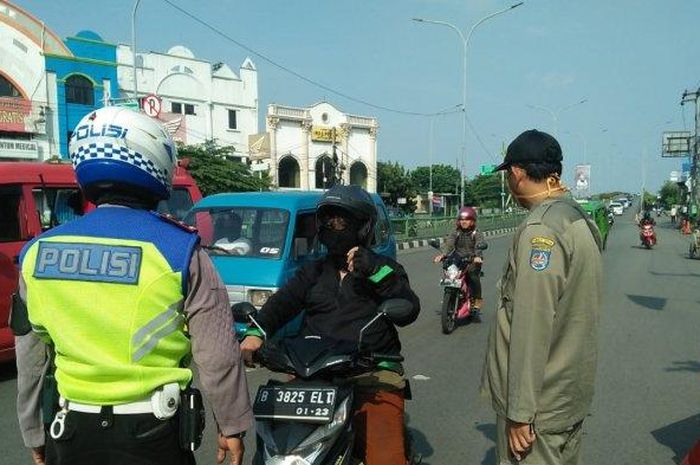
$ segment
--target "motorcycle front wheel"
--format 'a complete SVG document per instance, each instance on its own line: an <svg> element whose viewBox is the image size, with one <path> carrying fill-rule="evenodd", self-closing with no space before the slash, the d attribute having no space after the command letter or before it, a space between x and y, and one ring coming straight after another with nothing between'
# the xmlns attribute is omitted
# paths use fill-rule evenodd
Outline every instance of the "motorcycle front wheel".
<svg viewBox="0 0 700 465"><path fill-rule="evenodd" d="M449 334L454 331L456 324L456 316L459 306L459 290L452 288L445 288L442 305L441 318L442 330L443 334Z"/></svg>

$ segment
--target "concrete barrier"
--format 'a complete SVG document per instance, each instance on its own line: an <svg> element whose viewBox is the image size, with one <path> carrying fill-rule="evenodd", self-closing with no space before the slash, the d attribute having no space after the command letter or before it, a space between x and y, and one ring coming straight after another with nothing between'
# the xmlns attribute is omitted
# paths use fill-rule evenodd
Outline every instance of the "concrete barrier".
<svg viewBox="0 0 700 465"><path fill-rule="evenodd" d="M429 241L436 239L439 240L441 245L444 243L445 237L435 237L437 238L432 238L416 240L410 240L402 241L397 243L397 251L399 252L411 249L426 247L429 247ZM518 227L514 227L481 232L485 238L501 236L513 233Z"/></svg>

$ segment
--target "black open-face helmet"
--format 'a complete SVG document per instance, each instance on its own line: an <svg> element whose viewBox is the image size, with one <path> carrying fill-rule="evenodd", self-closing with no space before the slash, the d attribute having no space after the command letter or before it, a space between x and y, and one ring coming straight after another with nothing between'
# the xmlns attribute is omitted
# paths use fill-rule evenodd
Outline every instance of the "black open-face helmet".
<svg viewBox="0 0 700 465"><path fill-rule="evenodd" d="M365 190L358 186L351 185L349 186L339 185L331 188L323 194L317 206L317 223L319 230L329 218L335 215L340 211L349 217L354 223L358 231L358 235L361 245L369 247L373 244L374 238L374 231L377 218L377 210L372 198Z"/></svg>

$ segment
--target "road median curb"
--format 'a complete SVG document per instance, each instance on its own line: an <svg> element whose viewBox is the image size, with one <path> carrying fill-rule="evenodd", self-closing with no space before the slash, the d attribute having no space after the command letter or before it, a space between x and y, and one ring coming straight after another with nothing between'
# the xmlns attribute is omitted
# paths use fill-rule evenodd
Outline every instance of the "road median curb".
<svg viewBox="0 0 700 465"><path fill-rule="evenodd" d="M441 246L444 242L444 237L436 237L434 238L428 238L422 239L401 241L397 242L397 252L400 252L412 249L429 247L429 241L439 239ZM506 235L514 232L518 228L514 227L512 228L505 228L488 231L484 231L483 233L486 238Z"/></svg>

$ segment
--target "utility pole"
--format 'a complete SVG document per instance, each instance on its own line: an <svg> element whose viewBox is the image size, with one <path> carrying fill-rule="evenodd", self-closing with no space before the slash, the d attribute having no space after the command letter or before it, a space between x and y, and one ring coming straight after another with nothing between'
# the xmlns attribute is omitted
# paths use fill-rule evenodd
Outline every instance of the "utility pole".
<svg viewBox="0 0 700 465"><path fill-rule="evenodd" d="M501 214L505 213L506 194L505 193L505 170L500 170L501 182ZM504 160L506 153L506 147L505 142L502 142L502 146L501 155Z"/></svg>
<svg viewBox="0 0 700 465"><path fill-rule="evenodd" d="M337 185L343 185L343 180L342 175L345 168L343 164L339 159L337 153L337 134L335 126L332 130L332 165L333 163L332 172L331 187Z"/></svg>
<svg viewBox="0 0 700 465"><path fill-rule="evenodd" d="M690 144L691 152L691 201L688 207L688 215L696 214L695 210L699 202L698 195L698 184L700 181L700 170L698 170L698 157L699 153L698 135L700 131L700 109L698 103L700 96L700 88L694 92L684 91L682 96L681 105L692 102L695 106L695 123L692 136L692 143Z"/></svg>

